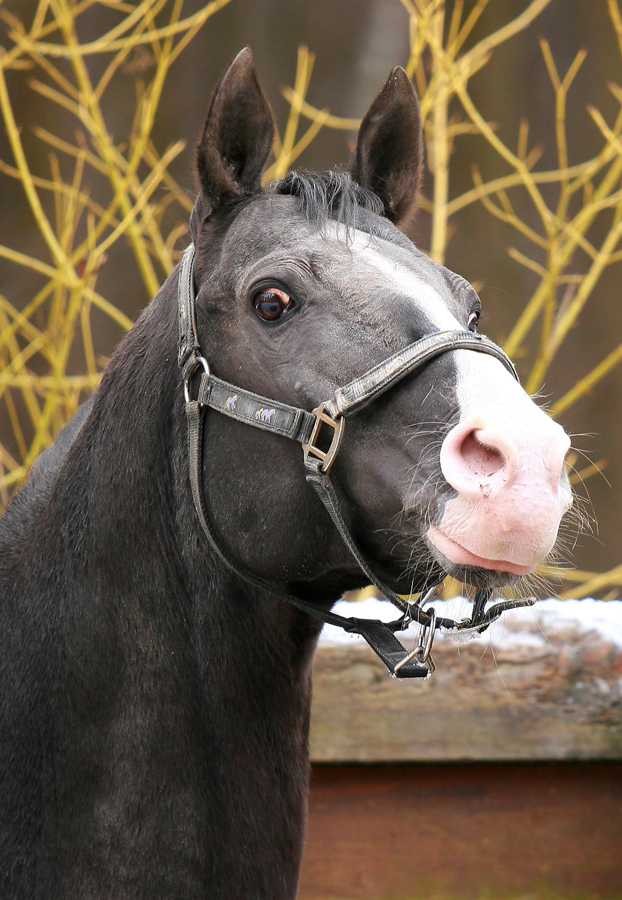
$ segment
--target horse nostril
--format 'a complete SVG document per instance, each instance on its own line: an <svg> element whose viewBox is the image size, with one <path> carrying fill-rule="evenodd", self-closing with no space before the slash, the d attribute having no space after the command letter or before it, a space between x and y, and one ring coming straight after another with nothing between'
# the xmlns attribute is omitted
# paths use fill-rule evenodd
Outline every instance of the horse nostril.
<svg viewBox="0 0 622 900"><path fill-rule="evenodd" d="M489 496L491 492L510 485L514 479L517 460L517 448L514 441L499 428L478 418L461 423L453 428L446 437L441 448L440 457L441 469L446 480L458 493L476 499Z"/></svg>
<svg viewBox="0 0 622 900"><path fill-rule="evenodd" d="M482 433L480 429L474 429L465 436L459 449L460 456L472 474L479 478L492 476L506 466L506 460L502 451L478 439L478 433Z"/></svg>

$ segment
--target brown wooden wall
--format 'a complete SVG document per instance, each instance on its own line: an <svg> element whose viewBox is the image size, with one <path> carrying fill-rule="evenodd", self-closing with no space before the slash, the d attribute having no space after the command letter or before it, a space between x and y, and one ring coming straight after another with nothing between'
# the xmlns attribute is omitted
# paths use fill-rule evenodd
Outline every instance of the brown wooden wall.
<svg viewBox="0 0 622 900"><path fill-rule="evenodd" d="M396 900L486 897L493 899L512 895L528 900L558 896L568 900L576 898L622 898L622 762L441 764L314 766L308 830L299 896L301 900Z"/></svg>

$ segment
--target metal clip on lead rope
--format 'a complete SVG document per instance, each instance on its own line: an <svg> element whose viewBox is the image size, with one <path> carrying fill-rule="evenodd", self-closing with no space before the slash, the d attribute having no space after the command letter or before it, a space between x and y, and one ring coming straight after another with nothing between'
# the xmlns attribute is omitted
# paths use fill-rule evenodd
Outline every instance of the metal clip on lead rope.
<svg viewBox="0 0 622 900"><path fill-rule="evenodd" d="M416 659L418 663L427 667L428 671L428 677L434 672L436 668L431 652L436 631L436 613L434 609L430 609L430 620L425 624L421 624L417 646L398 663L394 668L393 674L399 677L399 672L402 667L413 659Z"/></svg>

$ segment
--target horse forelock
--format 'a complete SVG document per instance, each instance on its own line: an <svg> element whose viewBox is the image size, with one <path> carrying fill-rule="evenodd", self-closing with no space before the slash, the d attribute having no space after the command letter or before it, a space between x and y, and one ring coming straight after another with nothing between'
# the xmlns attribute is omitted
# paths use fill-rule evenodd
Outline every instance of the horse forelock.
<svg viewBox="0 0 622 900"><path fill-rule="evenodd" d="M282 179L266 185L266 192L295 197L300 200L302 214L320 231L325 231L328 221L335 221L345 229L346 239L351 238L357 230L383 237L395 234L395 228L384 218L382 201L371 191L362 187L352 179L348 171L327 170L318 172L302 171L290 172Z"/></svg>

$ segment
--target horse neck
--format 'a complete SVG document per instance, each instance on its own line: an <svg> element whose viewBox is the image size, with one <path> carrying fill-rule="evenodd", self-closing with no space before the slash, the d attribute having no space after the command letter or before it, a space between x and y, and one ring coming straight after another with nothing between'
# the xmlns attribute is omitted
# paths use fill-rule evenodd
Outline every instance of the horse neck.
<svg viewBox="0 0 622 900"><path fill-rule="evenodd" d="M181 384L174 357L175 321L169 312L155 329L170 298L163 294L131 333L105 375L89 417L74 444L48 504L44 559L55 546L63 594L61 629L71 663L61 676L71 682L75 707L57 727L72 731L72 749L66 752L67 779L65 807L71 810L73 791L81 791L85 803L87 773L104 745L110 758L99 761L111 775L110 793L142 809L141 834L148 835L150 819L181 859L192 853L201 861L201 884L208 876L210 897L293 898L302 844L307 777L307 737L310 700L310 666L318 629L269 593L253 589L223 568L201 537L187 482ZM121 841L129 855L153 869L154 861L132 829ZM159 783L162 798L184 796L184 804L159 802L148 786ZM97 722L80 732L93 704L97 709ZM75 506L70 525L59 526L70 505ZM95 727L101 738L95 745L86 732ZM184 897L195 896L189 883L184 886Z"/></svg>

